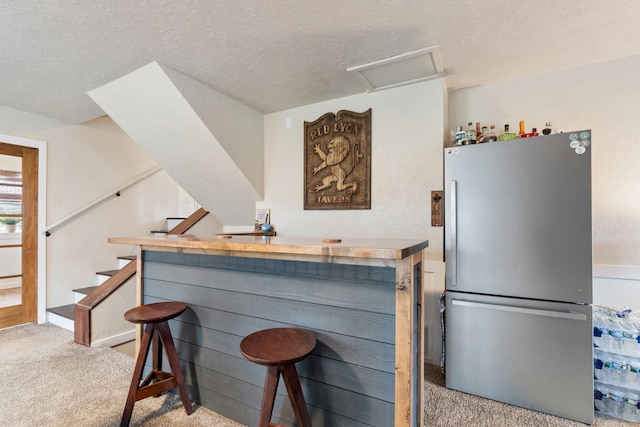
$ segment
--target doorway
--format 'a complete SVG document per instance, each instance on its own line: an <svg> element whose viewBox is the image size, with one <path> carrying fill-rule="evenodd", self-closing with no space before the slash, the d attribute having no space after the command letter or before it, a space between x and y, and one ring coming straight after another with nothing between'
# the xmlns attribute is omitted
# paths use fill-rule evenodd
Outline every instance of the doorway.
<svg viewBox="0 0 640 427"><path fill-rule="evenodd" d="M38 148L27 147L0 142L0 328L22 324L36 321L37 305L38 227Z"/></svg>

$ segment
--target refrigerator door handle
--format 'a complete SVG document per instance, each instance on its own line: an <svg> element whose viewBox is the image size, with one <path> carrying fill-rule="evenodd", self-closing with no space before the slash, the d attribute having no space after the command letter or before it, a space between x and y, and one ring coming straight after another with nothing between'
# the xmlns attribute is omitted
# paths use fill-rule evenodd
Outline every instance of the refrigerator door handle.
<svg viewBox="0 0 640 427"><path fill-rule="evenodd" d="M452 299L452 304L454 305L495 310L524 314L528 314L540 316L559 318L582 321L586 321L587 317L584 313L568 312L520 307L476 302Z"/></svg>
<svg viewBox="0 0 640 427"><path fill-rule="evenodd" d="M457 286L457 184L456 180L450 180L450 208L451 212L449 224L450 228L451 248L451 286Z"/></svg>

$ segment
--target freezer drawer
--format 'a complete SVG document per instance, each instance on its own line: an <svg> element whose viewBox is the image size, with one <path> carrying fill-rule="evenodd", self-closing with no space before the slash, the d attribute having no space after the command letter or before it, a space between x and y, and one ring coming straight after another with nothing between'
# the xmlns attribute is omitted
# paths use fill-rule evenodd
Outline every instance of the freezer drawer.
<svg viewBox="0 0 640 427"><path fill-rule="evenodd" d="M446 386L453 389L589 424L593 423L592 311L590 306L467 294L448 291L446 295Z"/></svg>

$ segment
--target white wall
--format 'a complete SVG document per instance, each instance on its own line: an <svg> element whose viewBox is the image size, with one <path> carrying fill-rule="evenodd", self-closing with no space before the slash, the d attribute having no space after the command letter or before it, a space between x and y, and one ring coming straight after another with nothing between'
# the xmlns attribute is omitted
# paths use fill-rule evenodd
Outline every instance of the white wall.
<svg viewBox="0 0 640 427"><path fill-rule="evenodd" d="M265 115L265 201L257 204L257 208L270 208L271 220L279 236L298 236L342 238L352 237L377 238L427 239L431 242L426 257L442 261L442 227L431 227L430 204L430 191L442 189L442 144L443 138L445 90L444 81L440 79L374 93L351 96ZM304 182L304 121L311 122L328 112L336 113L340 110L362 112L372 108L371 210L303 210ZM289 121L292 128L286 128Z"/></svg>
<svg viewBox="0 0 640 427"><path fill-rule="evenodd" d="M108 118L102 118L80 125L71 125L35 115L0 107L0 133L33 138L47 143L47 201L46 208L47 224L52 224L109 193L158 165ZM46 308L74 302L73 289L97 284L96 271L117 268L116 256L135 253L135 248L109 244L106 239L112 236L143 235L154 229L162 228L166 217L178 216L178 186L165 172L158 172L128 190L123 191L121 197L111 199L82 215L72 222L54 231L47 239Z"/></svg>
<svg viewBox="0 0 640 427"><path fill-rule="evenodd" d="M638 120L640 116L640 88L637 77L640 73L640 56L513 80L453 91L449 95L449 123L451 127L468 122L495 123L497 129L508 123L517 130L518 120L525 120L527 128L536 127L540 130L547 121L565 130L593 129L592 157L593 255L595 264L628 265L640 265L640 199L638 191L640 187L640 143L637 136Z"/></svg>

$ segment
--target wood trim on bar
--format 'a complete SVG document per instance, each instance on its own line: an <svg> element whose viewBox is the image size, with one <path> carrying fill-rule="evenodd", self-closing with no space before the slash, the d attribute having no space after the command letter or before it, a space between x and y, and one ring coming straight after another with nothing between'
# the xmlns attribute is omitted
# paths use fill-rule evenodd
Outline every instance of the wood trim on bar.
<svg viewBox="0 0 640 427"><path fill-rule="evenodd" d="M185 250L221 251L241 254L248 257L250 253L257 254L281 254L307 256L318 256L330 259L337 257L367 259L398 260L403 259L428 247L428 240L376 239L341 239L341 243L323 243L323 238L262 237L230 235L223 239L213 235L199 235L183 234L179 235L132 237L114 237L107 239L110 243L139 245L146 249L153 248L175 248L179 252Z"/></svg>

